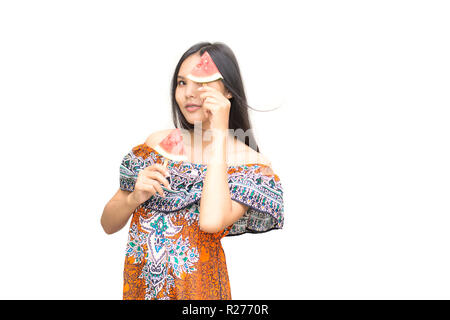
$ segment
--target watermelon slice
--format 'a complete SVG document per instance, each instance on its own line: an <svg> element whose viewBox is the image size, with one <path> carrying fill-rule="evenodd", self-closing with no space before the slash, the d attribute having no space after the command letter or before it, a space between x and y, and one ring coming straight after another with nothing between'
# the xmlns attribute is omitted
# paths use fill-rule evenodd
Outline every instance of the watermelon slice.
<svg viewBox="0 0 450 320"><path fill-rule="evenodd" d="M187 158L183 142L183 138L181 134L181 131L178 127L170 132L170 134L165 137L156 147L155 145L155 150L160 154L166 158L176 161L187 161Z"/></svg>
<svg viewBox="0 0 450 320"><path fill-rule="evenodd" d="M203 83L215 81L223 78L214 62L211 57L206 50L201 57L199 63L192 69L191 73L186 77L195 82Z"/></svg>

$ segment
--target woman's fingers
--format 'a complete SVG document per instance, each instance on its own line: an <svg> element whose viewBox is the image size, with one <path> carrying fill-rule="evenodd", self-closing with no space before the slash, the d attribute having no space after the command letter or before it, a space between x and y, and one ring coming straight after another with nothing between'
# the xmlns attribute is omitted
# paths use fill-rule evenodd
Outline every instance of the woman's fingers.
<svg viewBox="0 0 450 320"><path fill-rule="evenodd" d="M144 170L149 172L156 171L160 172L163 176L165 176L169 175L169 172L167 168L160 164L154 164L149 166L145 168L144 169Z"/></svg>
<svg viewBox="0 0 450 320"><path fill-rule="evenodd" d="M160 195L162 197L164 197L164 193L162 188L161 187L161 186L158 181L152 180L149 181L149 182Z"/></svg>
<svg viewBox="0 0 450 320"><path fill-rule="evenodd" d="M145 175L155 179L158 179L160 182L162 184L169 188L169 184L166 178L171 176L170 175L169 170L164 166L160 164L154 164L152 165L147 167L140 171L144 171Z"/></svg>
<svg viewBox="0 0 450 320"><path fill-rule="evenodd" d="M152 195L153 195L157 192L155 188L152 184L148 183L150 184L144 184L142 188L143 190L148 192Z"/></svg>
<svg viewBox="0 0 450 320"><path fill-rule="evenodd" d="M167 188L169 188L169 183L168 181L160 172L156 171L148 171L150 172L146 172L146 177L151 179L156 180L161 184L165 186Z"/></svg>
<svg viewBox="0 0 450 320"><path fill-rule="evenodd" d="M147 186L149 186L153 187L154 191L153 193L154 195L157 191L162 197L164 197L164 193L160 183L159 181L145 175L142 178L143 183Z"/></svg>
<svg viewBox="0 0 450 320"><path fill-rule="evenodd" d="M145 192L149 193L150 197L152 196L157 192L155 188L152 184L147 181L141 179L141 181L138 181L135 186L135 191L136 193L138 189L141 192ZM146 200L148 199L148 195L146 198L141 201L141 202Z"/></svg>

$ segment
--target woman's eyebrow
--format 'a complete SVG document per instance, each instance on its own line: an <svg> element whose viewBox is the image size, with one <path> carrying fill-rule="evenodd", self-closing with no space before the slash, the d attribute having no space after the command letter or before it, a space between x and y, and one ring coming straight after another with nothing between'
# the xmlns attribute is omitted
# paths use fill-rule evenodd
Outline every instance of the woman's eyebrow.
<svg viewBox="0 0 450 320"><path fill-rule="evenodd" d="M185 79L185 77L179 75L176 77L183 79Z"/></svg>

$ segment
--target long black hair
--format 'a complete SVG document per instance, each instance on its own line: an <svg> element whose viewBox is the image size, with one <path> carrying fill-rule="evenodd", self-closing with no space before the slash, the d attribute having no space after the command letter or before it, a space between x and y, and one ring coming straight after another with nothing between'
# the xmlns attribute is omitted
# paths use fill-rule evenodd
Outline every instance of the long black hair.
<svg viewBox="0 0 450 320"><path fill-rule="evenodd" d="M184 60L191 55L199 52L201 56L206 50L210 55L223 77L222 81L225 87L232 95L230 99L231 104L229 118L229 129L237 130L242 129L245 135L238 134L236 137L248 146L259 152L259 148L254 137L250 122L248 112L248 106L243 83L237 59L231 49L225 44L221 42L209 43L211 42L200 42L189 48L181 57L175 69L171 84L171 94L172 114L173 122L176 128L180 128L188 130L194 130L194 125L189 123L181 112L180 108L175 99L175 93L177 86L177 79L179 70Z"/></svg>

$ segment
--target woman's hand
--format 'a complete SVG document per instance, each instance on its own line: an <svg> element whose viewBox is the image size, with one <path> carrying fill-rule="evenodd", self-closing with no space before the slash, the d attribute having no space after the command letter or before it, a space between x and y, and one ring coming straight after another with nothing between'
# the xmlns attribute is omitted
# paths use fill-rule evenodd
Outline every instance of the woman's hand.
<svg viewBox="0 0 450 320"><path fill-rule="evenodd" d="M231 103L219 90L205 85L197 89L202 92L199 97L203 100L202 106L206 116L210 122L210 129L215 130L228 130L229 113L230 111Z"/></svg>
<svg viewBox="0 0 450 320"><path fill-rule="evenodd" d="M131 199L137 203L140 204L146 201L157 192L164 198L164 193L162 188L160 184L163 184L166 188L170 189L168 180L165 177L169 175L168 171L165 167L160 164L153 164L139 171L134 190L130 195Z"/></svg>

